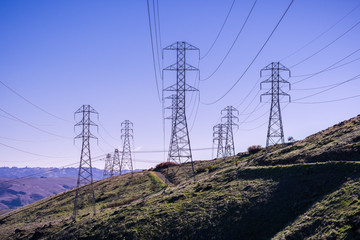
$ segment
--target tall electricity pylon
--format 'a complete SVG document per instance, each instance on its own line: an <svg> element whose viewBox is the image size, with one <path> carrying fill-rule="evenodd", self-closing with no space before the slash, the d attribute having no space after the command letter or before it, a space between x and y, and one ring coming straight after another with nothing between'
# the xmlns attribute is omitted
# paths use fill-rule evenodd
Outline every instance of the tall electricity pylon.
<svg viewBox="0 0 360 240"><path fill-rule="evenodd" d="M171 120L171 133L173 133L175 129L175 123L174 119L176 118L177 106L177 95L175 94L173 94L165 98L167 99L171 99L171 106L164 108L171 110L171 115L165 118ZM176 136L176 133L174 138L173 136L170 140L170 146L174 146L174 145L178 144ZM178 147L173 147L170 149L168 150L178 149ZM169 153L170 155L170 150ZM169 162L169 159L168 160Z"/></svg>
<svg viewBox="0 0 360 240"><path fill-rule="evenodd" d="M225 155L225 151L224 146L226 134L226 125L221 123L216 125L213 128L213 142L217 147L217 158L226 156Z"/></svg>
<svg viewBox="0 0 360 240"><path fill-rule="evenodd" d="M117 175L121 175L121 164L119 150L117 149L115 149L114 152L112 164L111 169L111 173L110 175L112 176Z"/></svg>
<svg viewBox="0 0 360 240"><path fill-rule="evenodd" d="M93 205L93 214L96 215L95 208L95 197L93 183L93 178L91 158L90 147L90 138L98 139L91 132L91 126L98 127L90 118L92 113L98 116L98 112L89 105L84 105L76 111L74 115L81 114L83 119L76 124L75 123L75 127L79 126L83 127L81 133L76 136L74 140L79 138L82 139L82 146L78 176L77 185L74 202L73 217L75 221L77 212L79 197L88 195L88 203ZM79 186L88 184L88 186L81 187ZM80 193L83 192L83 194Z"/></svg>
<svg viewBox="0 0 360 240"><path fill-rule="evenodd" d="M122 174L122 171L126 169L130 170L132 175L133 175L133 167L131 149L130 138L133 138L133 130L132 128L133 124L130 120L125 120L125 121L121 123L122 128L121 133L122 133L121 137L123 141L123 151L122 151L120 174Z"/></svg>
<svg viewBox="0 0 360 240"><path fill-rule="evenodd" d="M168 91L175 92L176 96L176 102L172 105L174 113L172 117L172 126L169 150L168 155L168 162L174 162L180 164L188 162L191 162L192 173L195 173L193 164L191 148L186 116L186 91L198 91L197 89L191 86L186 83L186 71L198 71L198 69L186 63L186 53L191 50L200 51L197 47L185 42L177 42L163 49L164 50L171 50L176 51L177 62L165 68L166 71L176 71L177 77L176 83L164 89L164 91Z"/></svg>
<svg viewBox="0 0 360 240"><path fill-rule="evenodd" d="M222 121L224 118L225 122L224 124L226 128L225 143L225 151L224 155L227 157L228 156L233 156L235 155L235 151L233 133L233 126L238 127L238 124L235 123L235 121L238 121L238 117L234 114L239 114L238 110L232 106L228 106L222 110L221 113L225 112L225 116L222 117Z"/></svg>
<svg viewBox="0 0 360 240"><path fill-rule="evenodd" d="M262 84L267 83L271 83L271 89L266 92L260 96L260 101L262 101L262 97L267 95L271 95L271 105L270 112L268 129L267 133L266 148L270 145L275 145L279 143L284 143L284 136L282 120L281 113L280 101L279 96L288 96L290 102L291 100L290 95L282 91L280 84L288 84L290 90L291 86L290 83L282 78L280 75L280 71L287 71L289 76L291 75L290 70L278 62L273 62L267 66L260 71L260 75L262 78L262 71L271 71L271 74L269 78L261 82L260 89L262 89Z"/></svg>
<svg viewBox="0 0 360 240"><path fill-rule="evenodd" d="M103 174L104 178L106 176L110 176L111 178L112 174L112 163L111 154L107 154L105 160L105 165Z"/></svg>

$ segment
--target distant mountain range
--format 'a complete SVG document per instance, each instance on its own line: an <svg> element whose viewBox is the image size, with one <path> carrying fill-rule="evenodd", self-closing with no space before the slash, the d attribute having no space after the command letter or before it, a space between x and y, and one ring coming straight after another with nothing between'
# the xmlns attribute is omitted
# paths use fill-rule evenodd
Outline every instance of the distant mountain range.
<svg viewBox="0 0 360 240"><path fill-rule="evenodd" d="M0 167L0 215L12 209L24 206L49 196L63 192L76 187L78 172L78 168L34 168ZM93 175L94 181L100 180L104 178L102 169L93 168ZM124 174L130 171L124 170L123 173ZM140 171L138 168L134 171Z"/></svg>
<svg viewBox="0 0 360 240"><path fill-rule="evenodd" d="M0 178L0 211L6 212L7 209L14 209L34 202L49 196L60 193L73 188L76 186L77 179L74 177L57 177L47 178L31 177L33 178L13 179L6 179Z"/></svg>
<svg viewBox="0 0 360 240"><path fill-rule="evenodd" d="M41 167L29 168L27 167L23 168L11 167L13 168L5 167L0 167L0 178L10 178L39 177L43 178L66 177L77 177L78 175L78 168L39 168ZM93 173L93 176L94 180L98 180L103 179L103 169L94 168L92 169ZM124 170L123 173L125 173L129 172L128 170ZM140 169L136 169L135 171L141 171Z"/></svg>

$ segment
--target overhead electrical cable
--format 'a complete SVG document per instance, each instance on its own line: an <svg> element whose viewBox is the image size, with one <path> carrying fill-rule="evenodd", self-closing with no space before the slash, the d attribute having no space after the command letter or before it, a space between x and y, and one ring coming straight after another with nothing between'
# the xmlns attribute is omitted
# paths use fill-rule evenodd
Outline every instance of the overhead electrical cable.
<svg viewBox="0 0 360 240"><path fill-rule="evenodd" d="M256 129L260 128L268 123L269 122L265 122L253 128L247 129L239 129L237 130L244 131L252 131ZM283 111L290 103L287 103L281 110Z"/></svg>
<svg viewBox="0 0 360 240"><path fill-rule="evenodd" d="M253 119L241 122L244 124L245 123L252 123L261 118L270 112L270 110L267 110L266 112L259 116Z"/></svg>
<svg viewBox="0 0 360 240"><path fill-rule="evenodd" d="M360 97L360 95L356 95L352 96L338 99L329 100L325 101L311 102L294 102L292 103L299 104L320 104L329 103L342 101L351 99Z"/></svg>
<svg viewBox="0 0 360 240"><path fill-rule="evenodd" d="M29 140L17 139L5 137L0 136L0 138L12 141L21 142L29 142L33 143L40 142L49 142L49 140Z"/></svg>
<svg viewBox="0 0 360 240"><path fill-rule="evenodd" d="M291 66L289 67L292 68L293 68L301 64L318 54L327 48L340 39L344 36L351 31L360 24L360 21L357 22L357 23L353 25L353 26L343 33L338 37L320 49L314 53L302 60Z"/></svg>
<svg viewBox="0 0 360 240"><path fill-rule="evenodd" d="M359 58L354 59L350 61L334 67L332 67L324 71L325 72L334 70L347 65L359 60L360 60L360 56ZM294 76L290 76L293 78L304 77L316 74L314 73L310 73L312 74L303 74Z"/></svg>
<svg viewBox="0 0 360 240"><path fill-rule="evenodd" d="M360 74L358 75L353 77L345 81L338 83L335 85L326 89L313 94L308 95L294 100L293 102L298 102L296 101L302 100L307 98L312 97L317 95L328 91L333 89L346 83L357 79L360 79Z"/></svg>
<svg viewBox="0 0 360 240"><path fill-rule="evenodd" d="M39 106L35 104L23 96L13 89L11 88L6 84L2 81L0 79L0 83L9 90L16 95L34 107L47 114L53 117L66 122L73 123L73 121L68 120L55 115L46 110Z"/></svg>
<svg viewBox="0 0 360 240"><path fill-rule="evenodd" d="M162 153L164 150L145 150L143 151L134 151L134 153ZM190 150L194 151L198 151L209 150L212 148L193 148ZM166 150L165 151L166 152L168 152L168 150Z"/></svg>
<svg viewBox="0 0 360 240"><path fill-rule="evenodd" d="M211 46L205 54L201 57L200 56L200 60L204 59L207 56L214 46L220 35L225 25L232 10L235 2L235 0L233 0L233 1L228 12L226 17L216 37Z"/></svg>
<svg viewBox="0 0 360 240"><path fill-rule="evenodd" d="M107 131L107 130L99 120L99 124L102 129L103 129L106 134L114 140L119 141L121 141L121 139L116 138L112 136L113 135L109 133L111 132Z"/></svg>
<svg viewBox="0 0 360 240"><path fill-rule="evenodd" d="M162 44L161 31L160 18L159 14L160 16L159 9L159 5L158 0L156 0L157 10L157 16L158 22L157 20L158 24L159 36L160 47L162 50Z"/></svg>
<svg viewBox="0 0 360 240"><path fill-rule="evenodd" d="M250 106L254 101L259 94L261 90L260 89L250 102L239 114L239 115L243 115L244 113Z"/></svg>
<svg viewBox="0 0 360 240"><path fill-rule="evenodd" d="M360 48L355 51L347 55L347 56L332 64L328 67L309 76L303 79L293 82L292 85L294 85L304 81L313 77L319 74L329 70L331 68L335 66L339 63L353 55L359 51L360 51Z"/></svg>
<svg viewBox="0 0 360 240"><path fill-rule="evenodd" d="M154 22L155 38L156 48L157 60L160 76L162 73L162 69L161 71L162 67L160 66L160 62L159 47L158 35L157 24L157 17L155 5L155 0L153 0L153 14ZM160 47L161 49L161 46Z"/></svg>
<svg viewBox="0 0 360 240"><path fill-rule="evenodd" d="M282 61L294 55L314 42L328 32L332 29L348 16L357 9L360 5L359 3L357 6L350 11L340 19L328 28L313 39L292 53L285 57L280 60L281 61Z"/></svg>
<svg viewBox="0 0 360 240"><path fill-rule="evenodd" d="M105 140L105 139L98 131L98 134L100 137L105 143L107 145L112 149L116 149L116 147L115 147ZM102 150L104 153L106 151L104 151L99 147L101 151Z"/></svg>
<svg viewBox="0 0 360 240"><path fill-rule="evenodd" d="M283 14L274 28L270 34L267 39L262 46L253 59L245 70L242 74L232 86L231 86L229 90L225 92L222 96L214 101L208 103L202 102L202 103L206 105L210 105L214 104L218 102L226 96L239 82L244 76L250 68L262 51L280 24L290 8L294 1L295 0L292 0Z"/></svg>
<svg viewBox="0 0 360 240"><path fill-rule="evenodd" d="M192 124L190 128L190 131L188 132L191 132L195 124L195 123L198 113L200 102L200 91L198 94L198 99L196 108L195 113L195 114Z"/></svg>
<svg viewBox="0 0 360 240"><path fill-rule="evenodd" d="M237 35L230 48L220 63L216 68L209 76L205 78L200 80L201 81L205 81L211 78L218 70L224 62L228 56L229 54L232 50L239 37L243 30L252 12L257 2L257 0L255 0L249 13L248 14L246 19Z"/></svg>
<svg viewBox="0 0 360 240"><path fill-rule="evenodd" d="M67 139L71 139L72 138L56 134L39 128L25 121L20 119L6 111L1 108L0 107L0 111L1 111L22 123L35 129L41 132L51 135L61 138Z"/></svg>
<svg viewBox="0 0 360 240"><path fill-rule="evenodd" d="M156 63L154 49L153 37L151 23L151 18L150 11L149 0L147 0L148 19L149 23L150 36L151 42L152 55L153 61L153 65L155 77L156 86L158 98L159 102L161 102L161 100L160 96L158 80L156 67Z"/></svg>
<svg viewBox="0 0 360 240"><path fill-rule="evenodd" d="M17 148L3 143L0 143L0 145L4 146L8 148L10 148L17 151L25 153L32 155L48 158L72 158L70 157L64 157L52 156L44 155L36 153L31 152Z"/></svg>

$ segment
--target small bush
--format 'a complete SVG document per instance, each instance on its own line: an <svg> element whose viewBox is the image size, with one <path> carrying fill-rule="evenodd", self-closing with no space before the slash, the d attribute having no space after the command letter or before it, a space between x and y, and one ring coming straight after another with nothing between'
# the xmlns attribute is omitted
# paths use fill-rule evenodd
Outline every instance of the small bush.
<svg viewBox="0 0 360 240"><path fill-rule="evenodd" d="M208 165L208 170L209 174L211 172L213 172L218 169L218 167L214 165L210 165L209 167Z"/></svg>
<svg viewBox="0 0 360 240"><path fill-rule="evenodd" d="M204 172L208 171L207 170L207 167L200 167L196 169L196 173L198 174Z"/></svg>
<svg viewBox="0 0 360 240"><path fill-rule="evenodd" d="M158 164L157 164L154 170L154 171L158 171L169 167L179 166L179 164L174 162L163 162Z"/></svg>
<svg viewBox="0 0 360 240"><path fill-rule="evenodd" d="M260 145L255 145L248 147L248 150L249 154L254 154L260 151L262 148Z"/></svg>

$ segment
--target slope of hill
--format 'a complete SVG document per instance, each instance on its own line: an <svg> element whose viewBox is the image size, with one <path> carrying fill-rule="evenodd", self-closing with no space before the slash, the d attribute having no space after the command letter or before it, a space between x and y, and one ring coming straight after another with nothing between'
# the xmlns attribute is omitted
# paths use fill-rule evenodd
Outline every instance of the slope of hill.
<svg viewBox="0 0 360 240"><path fill-rule="evenodd" d="M208 161L197 161L195 179L182 172L167 179L172 182L167 187L163 180L166 170L149 170L135 173L133 177L128 174L102 180L94 183L96 198L96 215L89 214L89 206L83 203L75 223L71 218L74 195L74 189L44 199L0 217L0 235L10 239L41 239L45 238L60 239L88 238L95 239L272 239L360 239L360 166L359 162L360 130L360 117L358 116L298 142L270 147L266 153L264 149L255 154L244 153L233 157ZM180 169L186 169L190 167L186 164Z"/></svg>
<svg viewBox="0 0 360 240"><path fill-rule="evenodd" d="M0 179L0 210L7 209L14 209L34 202L57 193L63 192L72 188L76 187L76 178L66 177L59 178L38 178L16 179Z"/></svg>

